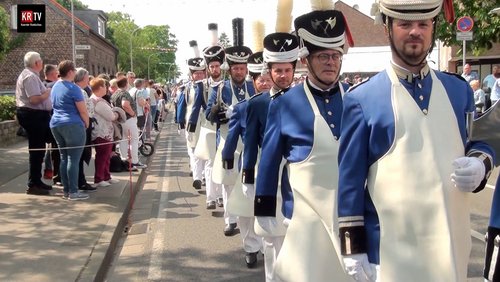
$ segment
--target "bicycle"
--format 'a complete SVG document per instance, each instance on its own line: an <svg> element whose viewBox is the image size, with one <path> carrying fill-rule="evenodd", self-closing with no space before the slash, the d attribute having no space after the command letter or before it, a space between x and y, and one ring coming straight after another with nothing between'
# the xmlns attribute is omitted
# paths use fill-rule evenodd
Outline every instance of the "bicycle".
<svg viewBox="0 0 500 282"><path fill-rule="evenodd" d="M144 138L144 134L140 134L138 150L143 156L148 157L152 155L154 153L155 149L153 144L148 142L145 142Z"/></svg>

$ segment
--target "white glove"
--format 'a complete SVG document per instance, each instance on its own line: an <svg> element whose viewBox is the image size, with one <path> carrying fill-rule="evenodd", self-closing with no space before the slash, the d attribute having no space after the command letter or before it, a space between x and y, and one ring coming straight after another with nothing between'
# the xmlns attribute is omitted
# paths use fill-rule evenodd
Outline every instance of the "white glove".
<svg viewBox="0 0 500 282"><path fill-rule="evenodd" d="M254 184L250 184L242 183L242 188L243 194L244 194L246 198L251 199L253 200L255 197L255 189Z"/></svg>
<svg viewBox="0 0 500 282"><path fill-rule="evenodd" d="M187 135L186 137L188 142L190 142L194 141L194 132L187 132L186 135Z"/></svg>
<svg viewBox="0 0 500 282"><path fill-rule="evenodd" d="M284 218L283 223L283 224L287 229L289 225L291 220L287 218Z"/></svg>
<svg viewBox="0 0 500 282"><path fill-rule="evenodd" d="M371 264L369 263L368 258L366 253L361 253L363 254L358 254L343 256L343 260L346 272L350 276L356 281L376 281L376 272Z"/></svg>
<svg viewBox="0 0 500 282"><path fill-rule="evenodd" d="M226 109L225 114L227 119L230 119L233 114L233 107L232 105L230 106Z"/></svg>
<svg viewBox="0 0 500 282"><path fill-rule="evenodd" d="M181 136L185 136L185 129L178 129L178 131L177 131L180 137Z"/></svg>
<svg viewBox="0 0 500 282"><path fill-rule="evenodd" d="M277 234L278 228L278 224L276 218L277 217L265 216L256 216L256 218L257 222L262 229L267 233L271 235L273 234Z"/></svg>
<svg viewBox="0 0 500 282"><path fill-rule="evenodd" d="M461 157L452 162L455 170L451 175L451 180L460 191L465 192L471 192L475 190L479 185L484 178L485 174L485 166L482 161L475 157Z"/></svg>

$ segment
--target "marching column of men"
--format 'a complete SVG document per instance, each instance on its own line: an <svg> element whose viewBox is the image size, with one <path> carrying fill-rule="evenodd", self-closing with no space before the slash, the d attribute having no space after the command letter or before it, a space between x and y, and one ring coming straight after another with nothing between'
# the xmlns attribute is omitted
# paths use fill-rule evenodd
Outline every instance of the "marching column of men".
<svg viewBox="0 0 500 282"><path fill-rule="evenodd" d="M467 193L481 191L494 164L495 152L485 141L470 141L466 127L467 112L475 112L470 88L458 78L429 69L425 59L432 49L432 40L438 15L443 7L448 21L453 7L451 0L378 0L373 10L376 20L385 25L393 56L388 69L351 89L339 80L344 55L354 43L345 16L329 1L311 0L312 11L295 18L293 34L287 27L263 38L263 52L243 46L243 19L233 19L234 45L225 49L217 44L217 36L203 52L203 58L198 55L188 61L192 82L187 84L179 101L177 120L181 129L187 128L186 137L195 189L201 189L202 170L206 179L207 210L224 206L224 235L233 236L239 225L247 268L256 267L258 253L263 251L266 281L449 281L466 281L466 268L470 251ZM489 228L484 276L489 282L498 279L498 257L500 241L500 215L494 211L500 204L500 193L495 192ZM291 86L298 59L308 70L304 83ZM278 7L290 6L293 0L280 0ZM439 138L445 130L450 138L444 142ZM213 34L217 24L208 24ZM223 82L223 70L230 77Z"/></svg>

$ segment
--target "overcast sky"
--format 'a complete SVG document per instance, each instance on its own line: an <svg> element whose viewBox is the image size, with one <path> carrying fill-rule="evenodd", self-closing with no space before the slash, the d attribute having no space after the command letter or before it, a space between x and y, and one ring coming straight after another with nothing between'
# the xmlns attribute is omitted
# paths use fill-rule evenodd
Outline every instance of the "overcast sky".
<svg viewBox="0 0 500 282"><path fill-rule="evenodd" d="M79 0L91 9L107 11L118 11L130 14L135 23L142 27L149 25L169 25L179 41L178 45L177 62L184 73L186 68L185 61L194 55L188 43L191 40L197 40L200 50L209 44L210 39L207 24L213 22L219 25L219 35L224 31L232 42L232 36L231 19L238 17L244 18L245 36L244 34L245 44L252 49L252 22L259 20L264 22L266 29L266 34L274 31L276 15L277 0L139 0ZM310 11L310 2L306 0L295 0L292 14L294 18ZM351 6L357 4L362 12L369 15L372 0L344 0L343 2Z"/></svg>

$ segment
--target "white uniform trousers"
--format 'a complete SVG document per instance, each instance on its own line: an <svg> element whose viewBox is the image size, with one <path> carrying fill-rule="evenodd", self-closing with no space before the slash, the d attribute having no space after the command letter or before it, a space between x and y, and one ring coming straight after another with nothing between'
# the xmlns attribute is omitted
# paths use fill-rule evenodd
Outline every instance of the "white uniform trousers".
<svg viewBox="0 0 500 282"><path fill-rule="evenodd" d="M119 144L119 151L122 159L128 159L128 151L129 145L128 136L130 133L131 139L131 160L134 164L139 162L138 153L139 133L137 125L137 117L131 117L125 121L122 125L122 139Z"/></svg>
<svg viewBox="0 0 500 282"><path fill-rule="evenodd" d="M207 200L206 198L207 203L212 201L216 201L217 198L221 198L222 196L222 188L220 184L217 184L212 181L212 179L213 159L209 159L205 161L205 168L206 190L206 194Z"/></svg>
<svg viewBox="0 0 500 282"><path fill-rule="evenodd" d="M237 222L237 216L230 214L228 210L227 209L228 204L227 206L229 196L232 191L234 186L232 185L224 185L223 183L222 188L222 193L224 204L224 220L226 224L235 223Z"/></svg>
<svg viewBox="0 0 500 282"><path fill-rule="evenodd" d="M239 216L238 218L239 224L240 234L242 238L243 245L243 249L247 252L252 252L250 253L256 252L261 250L263 246L262 239L263 238L255 234L254 227L255 217L247 217Z"/></svg>
<svg viewBox="0 0 500 282"><path fill-rule="evenodd" d="M274 277L274 264L281 248L285 237L283 236L278 236L274 237L263 237L263 248L264 260L265 272L266 282L273 282L280 281ZM241 226L240 229L241 231Z"/></svg>
<svg viewBox="0 0 500 282"><path fill-rule="evenodd" d="M187 149L190 160L190 169L193 175L193 180L198 180L202 181L203 177L204 169L205 165L205 161L198 158L194 155L194 150L195 148L188 147Z"/></svg>

